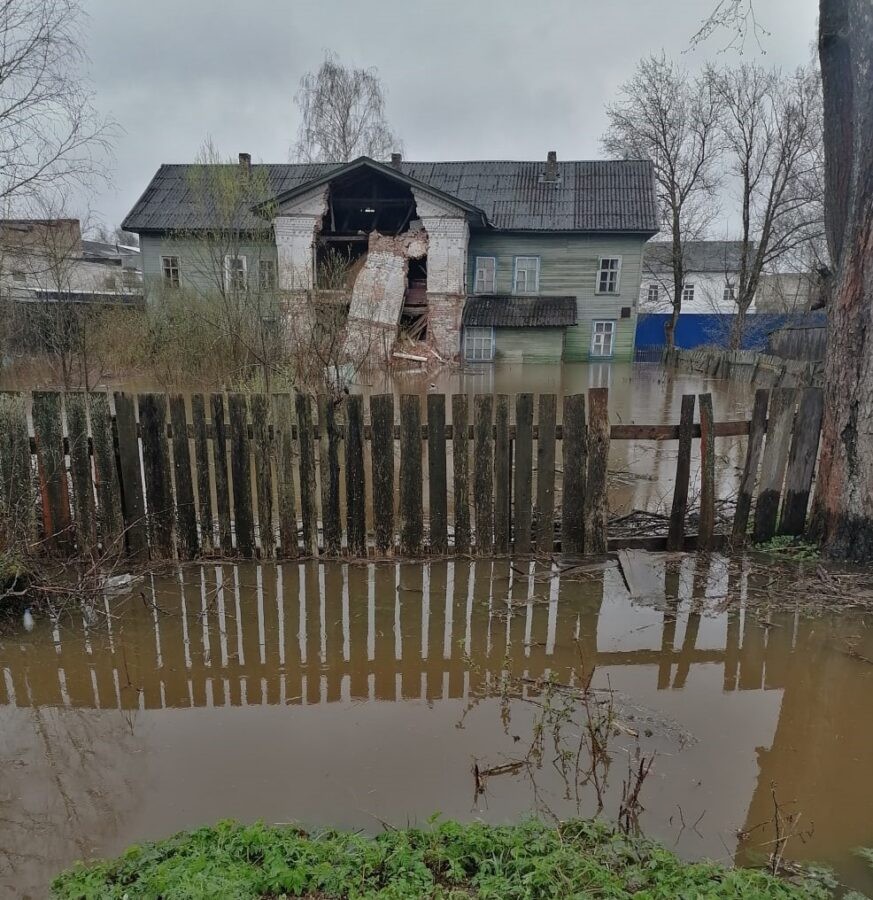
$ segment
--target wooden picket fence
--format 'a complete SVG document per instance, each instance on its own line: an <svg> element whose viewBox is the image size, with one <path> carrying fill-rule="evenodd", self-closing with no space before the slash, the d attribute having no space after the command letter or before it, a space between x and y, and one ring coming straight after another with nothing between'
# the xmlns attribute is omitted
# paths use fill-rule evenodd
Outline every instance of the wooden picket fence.
<svg viewBox="0 0 873 900"><path fill-rule="evenodd" d="M679 441L668 534L637 546L708 549L745 540L755 497L754 539L762 542L778 531L796 535L803 531L817 454L823 397L819 388L758 390L750 421L714 423L711 395L699 395L699 423L694 423L695 395L683 396L679 425L609 425L607 388L563 397L560 424L556 394L501 395L429 394L424 405L419 395L387 395L333 398L303 394L196 394L64 393L0 394L0 471L6 540L20 538L59 556L123 553L141 559L221 557L382 556L544 554L598 554L607 551L607 468L611 440ZM715 534L715 438L749 435L732 535ZM700 440L700 503L697 536L686 535L693 440Z"/></svg>

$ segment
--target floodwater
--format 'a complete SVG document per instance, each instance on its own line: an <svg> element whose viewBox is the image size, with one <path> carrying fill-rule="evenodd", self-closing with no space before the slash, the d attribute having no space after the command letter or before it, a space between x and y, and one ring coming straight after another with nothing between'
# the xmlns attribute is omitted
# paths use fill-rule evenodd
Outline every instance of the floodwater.
<svg viewBox="0 0 873 900"><path fill-rule="evenodd" d="M581 705L569 686L587 683L622 725L610 731L601 816L616 818L629 757L657 754L641 793L641 829L684 855L747 862L770 849L774 791L785 812L801 814L787 857L830 864L852 887L871 890L873 881L853 848L873 845L873 720L868 713L873 684L873 635L860 615L810 617L744 603L719 612L724 595L761 598L772 574L746 563L731 568L723 557L652 556L659 592L644 602L630 600L620 572L610 560L560 572L556 565L500 560L367 564L319 563L188 567L142 580L127 597L106 598L95 610L39 617L32 632L14 629L0 636L0 887L10 896L43 896L51 876L76 858L117 853L127 845L226 817L379 831L385 825L425 824L431 814L506 823L533 814L564 817L597 813L597 794L590 779ZM484 792L476 795L472 771L520 761L527 764L485 779Z"/></svg>

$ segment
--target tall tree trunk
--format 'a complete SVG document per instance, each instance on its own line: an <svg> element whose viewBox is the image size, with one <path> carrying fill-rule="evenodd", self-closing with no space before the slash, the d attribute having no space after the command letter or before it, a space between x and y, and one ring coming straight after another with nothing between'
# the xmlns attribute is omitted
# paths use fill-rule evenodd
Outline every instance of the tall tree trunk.
<svg viewBox="0 0 873 900"><path fill-rule="evenodd" d="M830 556L857 561L873 560L873 110L873 2L869 0L820 0L820 50L825 110L826 193L828 240L835 266L828 306L828 341L825 365L826 397L821 452L812 530Z"/></svg>

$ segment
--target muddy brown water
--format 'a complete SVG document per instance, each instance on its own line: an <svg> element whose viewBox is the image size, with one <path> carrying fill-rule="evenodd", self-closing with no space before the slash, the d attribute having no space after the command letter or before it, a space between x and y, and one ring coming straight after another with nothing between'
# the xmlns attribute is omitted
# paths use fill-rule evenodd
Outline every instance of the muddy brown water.
<svg viewBox="0 0 873 900"><path fill-rule="evenodd" d="M487 779L484 794L475 795L472 770L510 763L526 756L546 691L542 679L612 691L617 716L656 760L642 791L641 829L688 858L708 857L743 863L759 857L773 837L771 783L787 812L799 813L804 838L789 843L788 857L831 864L847 883L870 891L873 880L852 849L873 844L873 732L869 710L873 680L873 636L862 616L804 618L783 610L718 612L721 598L768 574L729 574L725 559L685 557L653 563L663 593L632 603L613 561L564 575L551 565L496 560L356 565L337 563L189 567L142 580L128 596L108 598L86 614L40 615L31 633L12 623L0 638L0 886L7 896L44 896L51 876L76 858L119 853L125 846L224 818L353 828L375 833L390 825L425 824L430 815L503 823L529 816L595 815L595 793L555 762L554 735L548 733L541 763ZM614 819L635 740L626 734L613 738L602 816ZM566 723L562 740L576 744L581 722L577 716Z"/></svg>

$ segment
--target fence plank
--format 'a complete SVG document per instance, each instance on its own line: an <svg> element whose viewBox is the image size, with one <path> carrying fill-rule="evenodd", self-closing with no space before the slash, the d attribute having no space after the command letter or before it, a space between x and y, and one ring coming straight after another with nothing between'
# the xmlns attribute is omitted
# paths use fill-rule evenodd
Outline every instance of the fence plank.
<svg viewBox="0 0 873 900"><path fill-rule="evenodd" d="M145 479L150 547L153 558L168 559L173 557L174 543L174 515L169 453L167 438L167 395L150 393L138 395L139 414L142 443L143 467Z"/></svg>
<svg viewBox="0 0 873 900"><path fill-rule="evenodd" d="M363 557L367 555L365 509L365 480L363 442L363 403L361 395L351 395L346 399L347 423L345 445L345 464L346 486L347 544L350 554L357 557Z"/></svg>
<svg viewBox="0 0 873 900"><path fill-rule="evenodd" d="M415 556L420 554L423 534L421 418L420 399L418 395L402 395L400 399L400 537L401 551L404 555Z"/></svg>
<svg viewBox="0 0 873 900"><path fill-rule="evenodd" d="M325 552L332 555L339 555L341 547L340 492L338 441L336 423L335 406L332 399L326 395L319 395L317 399L319 422L319 465L323 539Z"/></svg>
<svg viewBox="0 0 873 900"><path fill-rule="evenodd" d="M563 481L562 504L561 545L563 553L580 554L584 552L584 539L585 533L584 516L588 463L588 440L585 410L585 394L565 395L563 405L562 447Z"/></svg>
<svg viewBox="0 0 873 900"><path fill-rule="evenodd" d="M298 422L299 452L299 478L303 544L304 552L311 556L317 555L318 549L315 460L314 439L312 416L312 399L308 394L297 393L295 399Z"/></svg>
<svg viewBox="0 0 873 900"><path fill-rule="evenodd" d="M395 499L394 484L394 398L392 394L374 395L370 401L371 431L371 458L375 546L378 553L382 555L393 553L395 536L394 531L394 503Z"/></svg>
<svg viewBox="0 0 873 900"><path fill-rule="evenodd" d="M251 410L254 452L256 492L258 508L258 529L261 551L264 557L271 558L275 556L275 535L273 519L273 502L270 430L271 421L271 406L269 396L260 393L252 395L250 402Z"/></svg>
<svg viewBox="0 0 873 900"><path fill-rule="evenodd" d="M779 528L780 534L801 535L805 527L811 487L819 445L823 412L823 390L817 387L806 387L801 393L799 408L795 420L785 482L785 495Z"/></svg>
<svg viewBox="0 0 873 900"><path fill-rule="evenodd" d="M557 399L554 394L542 394L539 399L538 420L536 516L535 548L538 553L552 553L554 549L555 528L554 523L555 453L556 419Z"/></svg>
<svg viewBox="0 0 873 900"><path fill-rule="evenodd" d="M519 393L516 398L515 478L514 483L514 542L515 552L526 556L531 551L532 531L532 478L533 456L533 395L529 393Z"/></svg>
<svg viewBox="0 0 873 900"><path fill-rule="evenodd" d="M494 552L504 554L509 552L512 529L512 509L511 505L512 491L512 447L509 434L509 396L501 394L496 396L495 411L495 445L494 468L495 496L494 519Z"/></svg>
<svg viewBox="0 0 873 900"><path fill-rule="evenodd" d="M298 555L298 533L294 476L293 413L291 396L287 394L275 394L273 399L274 445L275 453L280 546L282 555L292 559Z"/></svg>
<svg viewBox="0 0 873 900"><path fill-rule="evenodd" d="M668 550L674 551L683 549L690 476L695 394L682 395L679 430L679 441L673 497L669 523L667 545Z"/></svg>
<svg viewBox="0 0 873 900"><path fill-rule="evenodd" d="M96 548L96 514L90 454L89 449L87 414L87 397L83 392L66 393L65 398L71 477L73 492L73 506L76 528L76 536L79 552L89 553Z"/></svg>
<svg viewBox="0 0 873 900"><path fill-rule="evenodd" d="M698 550L711 550L714 530L715 496L715 452L713 430L713 414L712 397L710 393L705 393L698 396L701 430L701 442L700 446L701 460L700 479L701 477L700 515L698 531Z"/></svg>
<svg viewBox="0 0 873 900"><path fill-rule="evenodd" d="M794 388L782 388L773 390L767 432L767 437L762 457L759 490L756 501L754 533L754 540L759 543L768 541L775 534L778 512L789 449L794 413L796 392Z"/></svg>
<svg viewBox="0 0 873 900"><path fill-rule="evenodd" d="M584 521L585 527L584 547L586 553L595 554L606 552L607 478L610 435L608 416L608 388L594 388L589 391L588 451L588 467L586 485Z"/></svg>
<svg viewBox="0 0 873 900"><path fill-rule="evenodd" d="M732 541L737 547L745 541L752 501L758 473L758 469L767 425L767 412L770 393L767 389L758 389L755 393L753 409L743 473L741 478L732 532Z"/></svg>
<svg viewBox="0 0 873 900"><path fill-rule="evenodd" d="M452 394L452 430L453 485L454 533L454 549L456 553L467 554L470 550L470 533L469 462L469 408L467 394Z"/></svg>
<svg viewBox="0 0 873 900"><path fill-rule="evenodd" d="M203 394L195 394L191 396L192 419L195 457L195 465L200 525L200 540L203 554L211 554L214 544L214 521L212 513L212 504L209 471L209 449L205 409L205 400Z"/></svg>
<svg viewBox="0 0 873 900"><path fill-rule="evenodd" d="M124 532L120 488L112 428L112 420L108 395L104 393L93 393L90 398L90 410L92 439L98 508L97 513L98 532L104 554L108 552L119 553L123 548L123 538Z"/></svg>
<svg viewBox="0 0 873 900"><path fill-rule="evenodd" d="M246 395L239 393L228 394L231 460L230 469L233 497L233 518L237 553L244 557L252 557L254 553L254 520L252 506L250 445L248 430L248 417Z"/></svg>
<svg viewBox="0 0 873 900"><path fill-rule="evenodd" d="M128 551L134 557L147 556L148 548L143 490L136 416L135 396L122 393L114 393L114 400L119 461L118 468L121 478L121 491L122 507Z"/></svg>
<svg viewBox="0 0 873 900"><path fill-rule="evenodd" d="M431 393L427 397L428 462L429 498L429 532L430 550L432 554L445 555L448 550L447 480L446 445L446 403L444 394Z"/></svg>
<svg viewBox="0 0 873 900"><path fill-rule="evenodd" d="M32 416L35 435L38 475L42 505L43 532L47 547L53 552L64 554L71 552L73 547L61 418L61 394L53 392L32 392Z"/></svg>
<svg viewBox="0 0 873 900"><path fill-rule="evenodd" d="M34 505L35 496L32 478L31 454L27 423L26 402L23 394L3 392L0 396L0 507L3 513L2 526L5 530L5 537L9 544L29 542L34 533Z"/></svg>
<svg viewBox="0 0 873 900"><path fill-rule="evenodd" d="M218 546L227 556L232 554L231 518L229 489L230 477L228 461L229 433L224 396L219 393L211 394L211 409L213 428L213 453L218 521L219 526L218 539Z"/></svg>
<svg viewBox="0 0 873 900"><path fill-rule="evenodd" d="M474 400L474 505L477 554L491 553L493 545L493 452L492 441L493 395L476 394Z"/></svg>
<svg viewBox="0 0 873 900"><path fill-rule="evenodd" d="M176 493L177 548L180 558L190 559L197 555L199 549L191 464L185 398L181 395L172 395L169 402L172 433L173 459Z"/></svg>

